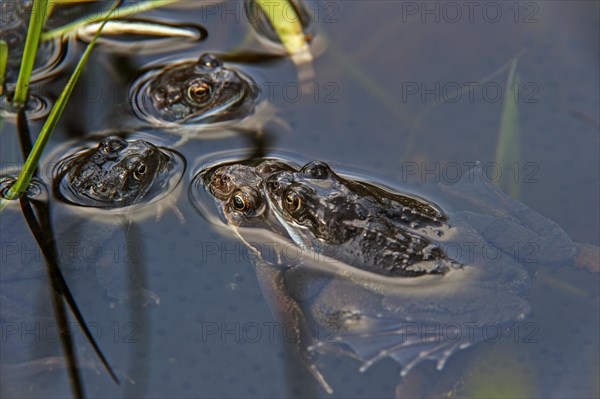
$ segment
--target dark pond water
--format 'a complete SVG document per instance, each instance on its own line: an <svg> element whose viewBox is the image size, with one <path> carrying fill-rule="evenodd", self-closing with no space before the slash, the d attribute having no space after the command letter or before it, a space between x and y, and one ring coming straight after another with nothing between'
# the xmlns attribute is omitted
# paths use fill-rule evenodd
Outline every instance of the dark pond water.
<svg viewBox="0 0 600 399"><path fill-rule="evenodd" d="M533 313L515 328L451 357L442 371L435 370L435 362L425 362L401 380L399 364L386 358L360 374L360 361L333 354L320 356L318 365L335 393L329 396L287 349L285 331L274 319L263 296L248 251L236 237L204 219L190 202L187 189L194 175L223 151L235 151L242 156L290 154L295 159L326 161L338 169L350 168L397 188L454 182L476 160L496 171L495 156L505 96L512 96L518 108L521 153L504 173L520 185L520 201L560 225L575 242L599 246L599 194L599 3L587 1L515 2L475 2L335 1L306 2L314 14L314 80L299 98L298 68L288 59L234 64L260 86L262 104L274 110L263 137L194 127L182 136L147 128L129 135L166 146L175 144L187 164L180 184L163 200L138 212L101 211L69 205L48 194L51 214L66 279L89 326L122 383L115 386L101 366L73 318L69 322L82 362L82 375L89 397L395 397L397 387L402 396L547 397L597 397L599 393L599 308L600 274L567 265L533 265L529 270L534 279L527 297ZM206 52L226 54L236 47L273 51L255 41L244 40L249 28L239 1L204 4L184 0L179 4L136 15L206 28L208 39L197 42L162 45L153 54L130 49L121 54L105 43L94 51L43 158L41 178L50 186L53 165L64 156L94 143L109 130L139 124L128 102L128 87L144 66L164 60L193 59ZM11 205L1 213L1 397L58 397L70 395L43 259L17 206ZM4 174L22 163L14 114L3 114L0 152ZM32 84L32 91L51 100L65 83L60 72L51 79ZM69 71L85 44L70 39L62 71ZM509 65L517 57L518 84L506 90ZM34 137L41 127L40 120L29 123ZM82 9L74 8L71 16L81 16ZM597 248L592 265L598 270Z"/></svg>

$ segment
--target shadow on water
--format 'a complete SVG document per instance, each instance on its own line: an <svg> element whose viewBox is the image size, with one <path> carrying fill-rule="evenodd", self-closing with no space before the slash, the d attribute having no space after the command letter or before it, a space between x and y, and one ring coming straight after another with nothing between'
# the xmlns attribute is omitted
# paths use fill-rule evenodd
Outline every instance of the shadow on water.
<svg viewBox="0 0 600 399"><path fill-rule="evenodd" d="M42 200L31 199L25 194L19 201L22 214L44 258L49 283L52 289L50 290L54 314L57 323L60 340L66 363L69 380L74 397L81 398L85 397L85 390L79 369L80 369L77 353L68 323L68 317L66 312L65 303L80 327L83 333L111 378L116 384L120 384L119 380L97 343L88 326L61 272L54 231L51 221L49 198L46 194ZM24 108L21 108L17 115L17 125L22 152L24 159L30 151L32 146L28 123ZM47 191L45 185L43 189Z"/></svg>

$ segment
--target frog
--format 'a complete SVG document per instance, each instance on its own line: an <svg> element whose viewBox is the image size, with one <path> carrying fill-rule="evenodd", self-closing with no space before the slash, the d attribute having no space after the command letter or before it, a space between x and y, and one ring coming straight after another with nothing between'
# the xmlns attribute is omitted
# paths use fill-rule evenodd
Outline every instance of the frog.
<svg viewBox="0 0 600 399"><path fill-rule="evenodd" d="M492 325L502 331L527 317L531 310L526 295L532 281L532 273L526 259L511 252L513 243L535 244L538 249L536 264L561 263L574 256L574 243L558 225L505 194L483 178L480 167L456 185L436 188L434 197L452 205L450 198L459 198L458 204L443 208L434 201L407 190L393 189L381 183L335 173L325 162L313 161L301 166L295 162L279 159L222 162L199 172L195 179L200 182L191 196L202 214L216 209L222 221L249 246L259 249L267 236L297 247L303 255L301 261L290 265L285 259L257 259L255 266L261 286L276 318L298 325L295 331L314 331L315 324L335 333L327 339L314 334L297 342L294 351L328 392L332 391L315 363L316 353L342 353L361 361L361 373L383 358L391 358L401 365L401 377L405 378L413 368L433 360L441 371L452 355L486 339L486 326ZM495 256L487 254L492 248Z"/></svg>
<svg viewBox="0 0 600 399"><path fill-rule="evenodd" d="M53 165L53 180L47 183L45 179L34 178L26 195L32 200L52 206L51 220L55 225L54 234L59 250L59 261L69 267L81 268L84 263L94 270L98 281L110 299L122 300L137 294L147 299L146 304L159 303L159 297L143 288L137 276L128 276L124 269L136 267L138 246L132 222L140 219L150 207L152 215L156 215L156 206L146 207L170 195L180 183L186 163L177 152L156 145L146 139L128 139L115 135L99 138L95 146L82 148L57 160L60 148L43 161L42 168L46 170ZM45 276L45 271L39 252L35 256L36 262L24 262L20 256L12 256L3 271L3 279L10 281ZM12 234L15 246L24 245L35 249L30 237L19 239L26 229L18 212L7 212L5 218L16 218L19 222L7 222L7 228L16 228ZM0 193L4 193L16 179L12 171L0 179ZM48 190L60 201L50 201ZM19 207L14 200L10 205ZM73 149L73 144L69 142L68 147ZM84 252L89 250L93 257Z"/></svg>
<svg viewBox="0 0 600 399"><path fill-rule="evenodd" d="M180 61L153 68L138 78L132 86L130 94L134 112L138 118L155 126L172 127L189 125L193 126L242 119L253 112L259 92L258 86L250 77L237 69L225 66L219 57L210 53L204 53L197 59Z"/></svg>
<svg viewBox="0 0 600 399"><path fill-rule="evenodd" d="M60 161L56 173L55 183L56 193L60 196L82 205L109 208L119 208L139 204L153 193L160 193L168 183L171 171L173 171L176 159L172 152L164 148L160 148L148 141L142 140L126 140L118 136L109 136L100 140L96 147L77 152Z"/></svg>
<svg viewBox="0 0 600 399"><path fill-rule="evenodd" d="M265 192L269 207L288 230L290 236L301 249L311 248L325 255L334 257L350 265L388 276L418 276L428 274L444 274L452 264L442 249L431 240L444 234L443 230L447 217L438 206L408 194L396 195L369 184L344 179L333 173L327 164L317 161L306 164L301 170L294 172L282 171L271 175L261 183L261 189ZM383 247L387 249L383 253L378 249Z"/></svg>

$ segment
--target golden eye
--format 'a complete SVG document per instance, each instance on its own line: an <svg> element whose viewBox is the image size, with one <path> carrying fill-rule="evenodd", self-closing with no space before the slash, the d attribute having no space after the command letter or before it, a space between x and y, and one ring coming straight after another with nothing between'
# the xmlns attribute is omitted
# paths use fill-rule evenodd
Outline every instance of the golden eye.
<svg viewBox="0 0 600 399"><path fill-rule="evenodd" d="M239 194L234 195L232 199L232 205L235 210L240 212L244 212L248 210L250 206L249 202L246 198L242 193L237 193Z"/></svg>
<svg viewBox="0 0 600 399"><path fill-rule="evenodd" d="M136 168L133 175L136 180L142 180L147 171L147 167L145 163L140 163Z"/></svg>
<svg viewBox="0 0 600 399"><path fill-rule="evenodd" d="M300 209L301 205L301 200L297 193L293 192L290 192L285 195L284 200L284 205L287 210L291 212L297 211Z"/></svg>
<svg viewBox="0 0 600 399"><path fill-rule="evenodd" d="M203 103L210 99L211 91L211 86L207 83L202 81L200 82L195 82L190 85L187 91L188 98L193 101L197 103Z"/></svg>

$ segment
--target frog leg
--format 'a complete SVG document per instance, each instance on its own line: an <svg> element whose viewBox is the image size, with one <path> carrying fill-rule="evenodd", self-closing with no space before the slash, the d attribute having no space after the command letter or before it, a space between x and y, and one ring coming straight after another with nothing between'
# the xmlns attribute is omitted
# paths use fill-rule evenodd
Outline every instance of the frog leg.
<svg viewBox="0 0 600 399"><path fill-rule="evenodd" d="M174 213L180 224L185 224L185 217L183 213L175 201L170 198L165 198L165 201L158 201L156 209L156 216L155 220L158 221L162 218L164 214L166 209L170 210Z"/></svg>
<svg viewBox="0 0 600 399"><path fill-rule="evenodd" d="M354 352L352 350L346 349L338 345L333 345L329 343L322 341L317 341L316 343L308 347L309 352L330 353L335 355L348 357L359 361L363 360Z"/></svg>
<svg viewBox="0 0 600 399"><path fill-rule="evenodd" d="M173 144L172 148L178 148L190 141L192 135L190 134L188 129L178 129L178 133L181 137Z"/></svg>
<svg viewBox="0 0 600 399"><path fill-rule="evenodd" d="M111 306L131 298L143 298L143 306L159 305L160 301L158 295L144 288L141 273L144 265L143 250L136 224L130 219L113 220L110 224L100 223L93 223L93 220L83 219L79 217L67 217L62 219L62 225L67 226L68 230L60 231L60 236L65 243L76 243L75 251L80 251L87 248L93 251L90 258L81 257L75 252L66 262L72 262L80 268L91 268L95 274L98 282L108 297L112 300L116 300Z"/></svg>
<svg viewBox="0 0 600 399"><path fill-rule="evenodd" d="M402 365L401 377L405 377L412 369L425 360L432 360L437 361L437 369L442 370L448 358L458 350L467 348L471 344L467 342L451 342L443 341L439 335L407 337L405 335L415 332L403 327L389 331L376 333L340 334L338 341L345 343L358 350L358 358L364 361L358 371L364 372L375 363L387 357L391 357ZM395 342L379 350L373 355L367 354L379 346L385 334ZM369 349L371 339L374 347Z"/></svg>
<svg viewBox="0 0 600 399"><path fill-rule="evenodd" d="M594 245L589 244L575 243L577 250L577 257L575 258L574 265L575 267L586 270L593 273L600 273L600 248Z"/></svg>
<svg viewBox="0 0 600 399"><path fill-rule="evenodd" d="M474 210L459 210L453 214L456 221L462 221L475 228L487 242L497 247L520 263L532 263L551 264L570 263L576 255L575 245L565 231L553 221L504 193L500 188L488 180L479 165L455 185L440 185L441 191L461 200L465 204L469 204Z"/></svg>
<svg viewBox="0 0 600 399"><path fill-rule="evenodd" d="M304 313L299 304L287 293L282 270L264 262L258 261L254 265L261 289L268 303L275 318L283 322L283 324L293 326L293 339L288 339L287 342L291 347L293 353L301 362L319 383L328 394L332 394L333 390L326 381L314 362L314 357L309 348L313 345L314 340L308 328Z"/></svg>

